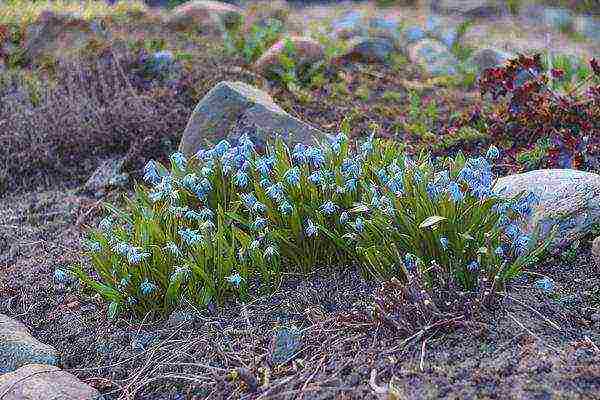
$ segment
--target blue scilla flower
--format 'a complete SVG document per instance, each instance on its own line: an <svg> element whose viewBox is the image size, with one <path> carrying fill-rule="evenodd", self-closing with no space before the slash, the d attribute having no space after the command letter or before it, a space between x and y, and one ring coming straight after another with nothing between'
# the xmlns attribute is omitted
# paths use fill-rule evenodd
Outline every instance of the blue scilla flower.
<svg viewBox="0 0 600 400"><path fill-rule="evenodd" d="M270 186L271 186L271 182L268 178L264 177L259 182L260 186L264 187L262 188L266 188Z"/></svg>
<svg viewBox="0 0 600 400"><path fill-rule="evenodd" d="M300 171L298 167L293 167L288 170L284 175L284 179L291 185L295 186L299 185L300 181Z"/></svg>
<svg viewBox="0 0 600 400"><path fill-rule="evenodd" d="M307 151L308 156L309 160L310 163L313 167L318 168L324 165L326 160L325 161L325 156L323 150L319 148L315 147L310 147Z"/></svg>
<svg viewBox="0 0 600 400"><path fill-rule="evenodd" d="M226 140L221 140L218 144L214 146L213 150L215 155L218 157L223 157L228 150L230 149L230 145L228 141Z"/></svg>
<svg viewBox="0 0 600 400"><path fill-rule="evenodd" d="M178 247L174 242L168 242L165 247L166 250L176 257L182 257L183 255L181 251Z"/></svg>
<svg viewBox="0 0 600 400"><path fill-rule="evenodd" d="M252 227L255 231L259 231L267 227L267 221L266 219L261 217L257 217L254 222L253 221Z"/></svg>
<svg viewBox="0 0 600 400"><path fill-rule="evenodd" d="M282 183L278 181L278 183L272 185L266 189L266 193L272 200L279 201L284 195L284 188Z"/></svg>
<svg viewBox="0 0 600 400"><path fill-rule="evenodd" d="M438 187L442 188L446 188L450 183L450 175L448 170L444 170L444 171L437 172L434 176L434 181Z"/></svg>
<svg viewBox="0 0 600 400"><path fill-rule="evenodd" d="M112 246L112 250L118 254L119 254L126 257L129 251L130 247L131 246L127 243L121 242L117 242Z"/></svg>
<svg viewBox="0 0 600 400"><path fill-rule="evenodd" d="M402 178L401 178L394 177L394 178L389 180L386 185L391 192L398 196L402 194L403 192L403 182Z"/></svg>
<svg viewBox="0 0 600 400"><path fill-rule="evenodd" d="M505 252L504 249L500 244L494 251L494 253L498 256L503 258L505 256Z"/></svg>
<svg viewBox="0 0 600 400"><path fill-rule="evenodd" d="M355 230L359 232L362 232L364 229L364 223L363 219L359 216L360 217L357 217L353 225Z"/></svg>
<svg viewBox="0 0 600 400"><path fill-rule="evenodd" d="M535 286L543 291L547 293L549 293L553 291L555 286L554 281L547 277L545 277L536 281Z"/></svg>
<svg viewBox="0 0 600 400"><path fill-rule="evenodd" d="M367 140L361 144L360 149L360 151L366 155L370 154L373 150L373 146L374 134L371 134Z"/></svg>
<svg viewBox="0 0 600 400"><path fill-rule="evenodd" d="M108 216L106 217L105 217L100 221L98 226L100 230L101 230L105 233L110 233L112 230L114 221L113 221L112 217Z"/></svg>
<svg viewBox="0 0 600 400"><path fill-rule="evenodd" d="M464 197L464 195L461 190L459 186L456 182L450 182L447 188L448 192L449 193L452 200L456 203L458 203L462 201Z"/></svg>
<svg viewBox="0 0 600 400"><path fill-rule="evenodd" d="M190 246L200 242L202 239L200 232L187 228L181 228L178 232L183 241Z"/></svg>
<svg viewBox="0 0 600 400"><path fill-rule="evenodd" d="M189 219L190 220L198 221L199 222L204 220L203 216L201 214L194 210L189 210L185 212L185 218Z"/></svg>
<svg viewBox="0 0 600 400"><path fill-rule="evenodd" d="M239 274L240 273L235 273L231 275L227 277L226 276L227 281L236 287L239 287L243 279Z"/></svg>
<svg viewBox="0 0 600 400"><path fill-rule="evenodd" d="M190 174L186 174L182 180L182 184L183 186L191 191L195 192L198 184L198 176L194 173Z"/></svg>
<svg viewBox="0 0 600 400"><path fill-rule="evenodd" d="M500 154L500 152L498 148L492 145L488 148L486 155L486 158L489 160L495 160L499 158Z"/></svg>
<svg viewBox="0 0 600 400"><path fill-rule="evenodd" d="M187 164L187 160L184 154L180 152L174 152L170 157L171 162L181 171L185 170Z"/></svg>
<svg viewBox="0 0 600 400"><path fill-rule="evenodd" d="M255 165L257 172L258 172L263 176L267 176L271 173L272 165L273 165L275 160L274 156L269 156L271 157L262 157L257 160Z"/></svg>
<svg viewBox="0 0 600 400"><path fill-rule="evenodd" d="M408 271L412 271L416 268L418 259L414 254L408 253L407 253L404 258L404 264L406 268Z"/></svg>
<svg viewBox="0 0 600 400"><path fill-rule="evenodd" d="M339 220L340 224L344 225L348 222L349 218L349 216L348 212L344 211L340 214L340 216Z"/></svg>
<svg viewBox="0 0 600 400"><path fill-rule="evenodd" d="M519 228L515 223L511 223L505 227L504 232L511 240L515 240L519 237L520 233L521 233Z"/></svg>
<svg viewBox="0 0 600 400"><path fill-rule="evenodd" d="M345 188L347 192L352 193L354 193L357 189L357 179L353 178L349 178L345 183L344 189Z"/></svg>
<svg viewBox="0 0 600 400"><path fill-rule="evenodd" d="M292 152L292 158L295 163L302 165L308 163L309 159L308 148L305 144L301 143L297 143L299 144L296 144Z"/></svg>
<svg viewBox="0 0 600 400"><path fill-rule="evenodd" d="M308 237L316 237L318 234L318 229L317 227L309 217L306 222L305 232Z"/></svg>
<svg viewBox="0 0 600 400"><path fill-rule="evenodd" d="M170 282L173 282L178 279L185 280L189 279L191 272L189 268L184 266L182 267L176 267L170 276Z"/></svg>
<svg viewBox="0 0 600 400"><path fill-rule="evenodd" d="M122 287L127 287L131 282L131 276L132 275L128 274L119 281L121 282L119 282Z"/></svg>
<svg viewBox="0 0 600 400"><path fill-rule="evenodd" d="M477 261L472 261L467 265L467 269L472 272L474 272L478 270L480 265L479 264Z"/></svg>
<svg viewBox="0 0 600 400"><path fill-rule="evenodd" d="M277 250L274 246L271 245L266 248L264 252L264 256L269 259L271 259L279 255L278 251Z"/></svg>
<svg viewBox="0 0 600 400"><path fill-rule="evenodd" d="M386 184L389 180L390 179L385 168L380 168L376 173L377 176L381 184Z"/></svg>
<svg viewBox="0 0 600 400"><path fill-rule="evenodd" d="M102 251L102 247L100 242L96 241L86 241L84 244L86 249L89 251L94 252L98 252Z"/></svg>
<svg viewBox="0 0 600 400"><path fill-rule="evenodd" d="M131 246L128 251L127 254L127 258L129 263L132 264L137 264L139 263L150 256L150 253L141 251L137 248Z"/></svg>
<svg viewBox="0 0 600 400"><path fill-rule="evenodd" d="M360 168L358 164L355 160L346 158L342 161L342 165L341 167L342 171L346 176L351 177L358 178L360 175Z"/></svg>
<svg viewBox="0 0 600 400"><path fill-rule="evenodd" d="M70 279L72 278L69 272L59 268L56 268L54 272L54 279L56 282L63 283L67 283L72 280Z"/></svg>
<svg viewBox="0 0 600 400"><path fill-rule="evenodd" d="M518 254L524 254L527 250L529 246L531 240L529 236L524 234L520 235L514 242L514 246Z"/></svg>
<svg viewBox="0 0 600 400"><path fill-rule="evenodd" d="M447 250L449 243L449 242L448 238L444 237L439 238L440 244L444 250Z"/></svg>
<svg viewBox="0 0 600 400"><path fill-rule="evenodd" d="M308 178L310 182L316 185L322 184L324 180L323 179L323 174L319 169L318 171L314 171Z"/></svg>
<svg viewBox="0 0 600 400"><path fill-rule="evenodd" d="M433 182L429 182L426 187L426 190L429 197L433 200L437 199L437 198L440 194L440 190L438 186Z"/></svg>
<svg viewBox="0 0 600 400"><path fill-rule="evenodd" d="M234 182L238 187L242 188L246 187L249 181L249 175L244 172L240 170L236 174L234 178Z"/></svg>
<svg viewBox="0 0 600 400"><path fill-rule="evenodd" d="M282 201L278 208L280 212L284 215L288 215L292 213L293 212L293 208L291 204L286 200L285 200L283 201Z"/></svg>
<svg viewBox="0 0 600 400"><path fill-rule="evenodd" d="M327 215L331 215L335 213L339 208L336 204L331 201L328 201L321 205L320 209L323 213Z"/></svg>
<svg viewBox="0 0 600 400"><path fill-rule="evenodd" d="M142 295L147 296L151 295L153 293L157 290L157 286L153 283L148 280L148 278L145 278L143 282L140 285L140 289L142 293Z"/></svg>
<svg viewBox="0 0 600 400"><path fill-rule="evenodd" d="M146 164L144 168L144 173L143 180L153 185L159 183L161 179L157 163L153 160L149 160Z"/></svg>
<svg viewBox="0 0 600 400"><path fill-rule="evenodd" d="M240 196L245 207L249 209L253 209L252 208L257 201L258 201L253 193L244 193L240 195Z"/></svg>
<svg viewBox="0 0 600 400"><path fill-rule="evenodd" d="M265 213L267 209L266 205L258 201L256 201L252 207L252 211L256 213L261 213L259 214Z"/></svg>

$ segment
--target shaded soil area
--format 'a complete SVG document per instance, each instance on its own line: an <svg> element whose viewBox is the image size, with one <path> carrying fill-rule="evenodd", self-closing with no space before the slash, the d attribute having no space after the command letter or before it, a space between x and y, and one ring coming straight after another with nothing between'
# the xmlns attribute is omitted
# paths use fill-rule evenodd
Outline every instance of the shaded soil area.
<svg viewBox="0 0 600 400"><path fill-rule="evenodd" d="M595 399L600 391L600 281L586 241L578 250L546 261L510 287L496 304L466 317L452 314L432 325L427 324L406 335L375 317L372 305L380 284L363 280L355 269L330 273L325 268L308 277L288 275L275 293L253 297L247 305L231 303L210 310L198 310L191 306L156 321L125 316L113 322L106 319L106 305L81 290L76 283L62 284L54 280L54 270L81 261L79 243L84 225L96 224L100 216L99 201L59 190L3 198L0 206L0 312L24 322L38 339L57 348L62 353L62 367L103 392L110 399L377 399L376 390L396 391L398 398L424 399L439 398L462 399ZM556 287L551 293L542 292L534 283L542 275L554 280ZM105 200L115 201L119 194L110 192Z"/></svg>

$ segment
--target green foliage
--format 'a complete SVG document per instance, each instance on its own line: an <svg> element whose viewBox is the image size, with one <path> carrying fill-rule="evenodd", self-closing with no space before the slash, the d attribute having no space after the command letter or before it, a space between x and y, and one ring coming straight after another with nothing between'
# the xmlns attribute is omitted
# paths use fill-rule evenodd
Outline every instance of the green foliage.
<svg viewBox="0 0 600 400"><path fill-rule="evenodd" d="M224 33L225 47L230 54L238 54L242 56L247 64L255 61L271 46L280 38L284 30L283 23L277 19L270 19L264 24L255 24L251 27L249 32L242 31L243 23L229 29Z"/></svg>
<svg viewBox="0 0 600 400"><path fill-rule="evenodd" d="M280 138L259 154L247 136L242 136L234 148L224 141L189 158L180 153L172 154L170 170L153 161L144 168L144 178L151 186L136 186L133 196L122 210L106 204L109 215L97 229L91 229L85 246L95 272L89 274L81 267L74 268L74 273L89 287L110 302L109 313L114 316L124 309L131 309L140 314L153 310L165 314L184 299L200 305L222 302L225 298L237 296L244 301L251 287L271 289L286 270L307 273L319 267L343 268L358 262L365 276L376 278L394 276L405 282L409 266L403 266L401 260L411 260L428 275L430 286L435 287L451 275L466 290L474 289L479 276L494 278L499 286L515 276L534 255L535 239L521 233L516 224L520 215L530 211L532 198L505 200L491 194L491 168L485 159L465 159L462 155L436 164L424 156L417 163L406 157L400 143L370 139L354 147L345 134L341 133L316 146L297 145L291 150ZM436 273L427 272L432 264L439 266ZM346 121L341 127L342 133L351 129ZM491 148L489 157L497 157L497 150Z"/></svg>

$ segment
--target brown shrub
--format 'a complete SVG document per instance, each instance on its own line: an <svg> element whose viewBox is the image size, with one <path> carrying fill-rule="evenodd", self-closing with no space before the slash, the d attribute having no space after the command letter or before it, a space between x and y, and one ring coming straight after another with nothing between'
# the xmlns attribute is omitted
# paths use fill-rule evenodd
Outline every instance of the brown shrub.
<svg viewBox="0 0 600 400"><path fill-rule="evenodd" d="M115 154L128 154L126 168L131 171L138 169L150 158L162 159L176 148L179 138L196 103L218 80L227 79L249 80L244 75L229 72L230 68L220 68L218 59L195 61L188 67L179 66L176 79L153 79L140 72L140 66L149 55L139 52L127 52L117 55L109 50L95 62L73 62L57 67L53 79L46 78L38 79L22 72L0 73L0 198L4 193L34 188L39 185L46 187L61 183L71 187L81 184L91 173L98 163L98 159Z"/></svg>

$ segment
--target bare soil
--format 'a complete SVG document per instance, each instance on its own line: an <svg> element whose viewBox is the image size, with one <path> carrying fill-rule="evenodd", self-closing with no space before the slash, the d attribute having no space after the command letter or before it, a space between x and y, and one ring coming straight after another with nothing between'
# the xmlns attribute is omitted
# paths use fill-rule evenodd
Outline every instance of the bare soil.
<svg viewBox="0 0 600 400"><path fill-rule="evenodd" d="M165 318L124 316L116 321L106 319L106 305L82 290L77 283L63 284L55 282L54 269L81 261L79 243L86 225L96 224L100 216L99 202L70 191L57 190L9 197L1 200L0 235L0 312L24 322L36 338L57 348L62 356L62 367L114 399L377 399L374 387L383 387L391 382L400 399L597 399L600 388L600 323L597 318L600 307L600 280L586 241L576 253L546 260L515 284L496 303L471 316L453 315L431 327L426 324L408 335L371 316L373 296L380 283L363 280L355 269L333 272L324 269L308 277L288 276L275 293L255 297L246 305L231 303L204 311L188 307ZM557 286L551 294L543 293L534 283L541 276L551 277ZM299 336L289 336L285 346L277 345L277 332L296 326ZM115 201L119 193L109 193L105 200Z"/></svg>

